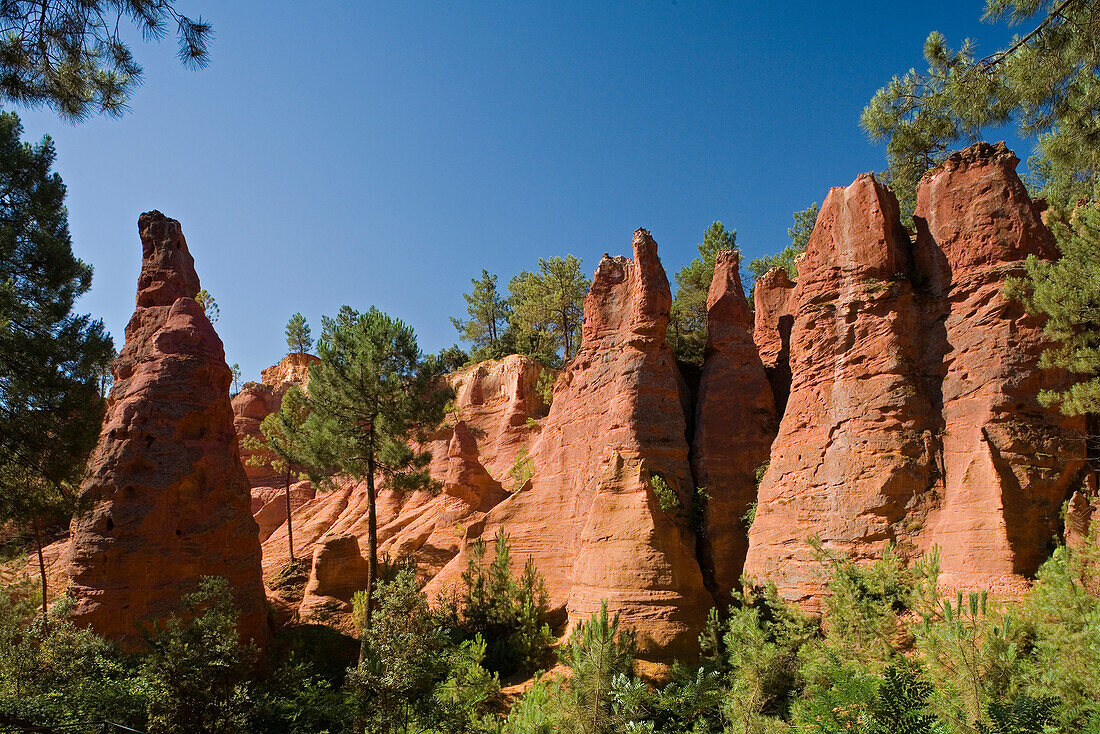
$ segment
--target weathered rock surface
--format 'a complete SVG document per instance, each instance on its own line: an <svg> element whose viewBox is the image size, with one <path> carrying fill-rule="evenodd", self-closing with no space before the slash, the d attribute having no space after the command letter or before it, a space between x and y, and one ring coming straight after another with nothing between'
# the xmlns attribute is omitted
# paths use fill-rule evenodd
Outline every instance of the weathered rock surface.
<svg viewBox="0 0 1100 734"><path fill-rule="evenodd" d="M818 535L826 547L863 560L879 556L886 541L912 542L909 520L929 485L931 408L921 389L920 323L909 278L909 238L900 223L898 205L892 193L867 173L848 187L830 190L799 268L790 351L792 382L789 400L759 493L745 570L759 580L774 580L785 598L804 600L820 591L819 565L806 538Z"/></svg>
<svg viewBox="0 0 1100 734"><path fill-rule="evenodd" d="M299 617L302 622L334 623L350 632L351 626L349 616L352 610L351 600L355 592L366 587L369 570L368 561L361 555L357 539L348 535L331 535L316 546L313 554L310 575L299 609Z"/></svg>
<svg viewBox="0 0 1100 734"><path fill-rule="evenodd" d="M291 386L296 386L308 392L309 367L321 361L315 356L304 353L290 353L277 364L262 371L262 383L247 382L232 399L232 407L234 415L234 426L240 442L240 450L246 473L253 488L266 487L282 487L285 478L272 470L268 462L258 464L251 460L255 452L249 449L244 443L247 436L263 441L260 425L266 416L279 410L283 396Z"/></svg>
<svg viewBox="0 0 1100 734"><path fill-rule="evenodd" d="M423 448L433 453L429 472L442 488L440 493L415 492L405 496L383 489L378 497L379 552L394 558L414 557L425 581L455 556L466 528L505 497L515 481L508 475L521 451L525 451L539 431L547 408L539 389L540 379L552 379L553 374L531 359L517 354L500 359L480 363L448 375L456 393L453 409L448 418L454 425L444 425ZM308 557L315 545L332 534L345 534L365 539L367 531L365 486L345 481L336 491L322 492L293 511L295 556ZM276 573L289 559L284 522L263 542L263 562L266 576Z"/></svg>
<svg viewBox="0 0 1100 734"><path fill-rule="evenodd" d="M940 547L943 588L985 588L1001 594L1020 590L1049 552L1051 539L1059 530L1058 511L1080 471L1085 454L1083 423L1037 404L1039 390L1064 386L1064 374L1038 369L1039 354L1046 347L1040 321L1003 296L1006 277L1021 276L1026 256L1056 257L1054 242L1014 171L1017 160L1003 145L980 144L954 155L923 179L918 195L916 243L900 228L894 196L865 174L850 187L831 191L799 268L791 343L792 388L762 487L745 569L758 578L775 580L787 598L810 599L822 590L806 537L817 535L825 546L860 559L875 559L889 540L909 556Z"/></svg>
<svg viewBox="0 0 1100 734"><path fill-rule="evenodd" d="M572 626L598 610L602 598L637 631L643 657L664 658L692 650L711 601L694 555L694 543L686 518L693 491L685 432L685 393L673 354L664 340L672 295L650 234L640 229L633 238L634 260L605 256L600 262L584 306L583 339L577 356L558 378L549 415L531 454L533 473L529 486L493 508L483 521L469 527L465 541L480 537L489 541L503 531L508 536L517 573L530 555L544 577L552 604ZM464 551L427 585L429 595L457 589L467 556ZM679 508L662 511L649 479L659 474L677 495Z"/></svg>
<svg viewBox="0 0 1100 734"><path fill-rule="evenodd" d="M755 319L753 337L770 384L777 413L781 416L785 409L791 387L790 341L794 320L794 306L793 297L795 286L784 268L775 267L756 280L753 291Z"/></svg>
<svg viewBox="0 0 1100 734"><path fill-rule="evenodd" d="M942 404L942 459L941 502L928 518L921 547L941 547L942 579L946 587L1019 589L1047 556L1060 525L1059 512L1084 461L1083 419L1066 417L1037 403L1039 390L1064 387L1065 375L1059 371L1038 369L1039 354L1050 344L1041 333L1042 319L1027 314L1020 303L1008 300L1003 293L1006 278L1023 276L1025 257L1056 258L1058 248L1015 172L1017 158L1002 144L980 144L955 154L921 181L915 218L918 226L917 254L936 304L928 329L931 356L941 363L929 381L932 402Z"/></svg>
<svg viewBox="0 0 1100 734"><path fill-rule="evenodd" d="M768 460L778 424L772 393L753 339L753 314L743 292L739 271L739 254L733 251L719 252L707 301L707 336L706 354L697 394L691 468L697 486L704 488L707 495L698 555L712 591L721 606L727 604L730 591L738 586L748 546L747 527L743 519L756 498L756 473Z"/></svg>
<svg viewBox="0 0 1100 734"><path fill-rule="evenodd" d="M139 629L176 612L182 596L194 590L203 576L224 576L232 586L240 614L239 626L243 639L264 643L267 636L267 619L256 524L249 510L249 485L240 462L229 399L231 373L225 362L222 343L195 298L200 284L178 222L152 211L138 219L144 257L138 283L137 308L126 329L126 344L113 366L114 379L107 415L81 491L90 508L72 521L69 559L71 591L77 601L72 618L131 649L143 644Z"/></svg>
<svg viewBox="0 0 1100 734"><path fill-rule="evenodd" d="M261 371L261 383L274 388L280 388L284 390L291 385L296 385L308 393L309 371L312 366L319 364L320 360L317 356L311 354L299 352L300 353L289 353L278 363Z"/></svg>

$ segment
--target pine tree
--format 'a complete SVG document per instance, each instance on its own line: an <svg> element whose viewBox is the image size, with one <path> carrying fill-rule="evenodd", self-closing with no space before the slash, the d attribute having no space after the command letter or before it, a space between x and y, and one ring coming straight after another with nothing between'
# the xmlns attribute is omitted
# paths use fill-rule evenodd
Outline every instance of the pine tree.
<svg viewBox="0 0 1100 734"><path fill-rule="evenodd" d="M73 255L64 202L65 188L58 174L49 172L56 156L49 137L35 146L20 141L22 129L17 115L0 112L0 222L0 522L13 521L31 526L38 545L44 614L47 598L45 572L41 556L40 520L48 515L67 512L75 498L73 491L98 435L105 404L99 392L100 379L113 357L113 344L99 320L71 313L76 300L90 289L92 268Z"/></svg>
<svg viewBox="0 0 1100 734"><path fill-rule="evenodd" d="M168 27L174 25L179 59L186 67L201 68L209 62L208 44L213 35L212 26L200 18L192 19L179 12L171 0L83 0L76 2L57 0L7 0L0 4L0 25L5 33L0 39L0 95L28 107L49 106L65 118L78 121L93 113L120 115L125 112L131 91L142 83L142 68L135 60L126 40L131 36L124 21L134 23L143 39L162 39L168 32Z"/></svg>
<svg viewBox="0 0 1100 734"><path fill-rule="evenodd" d="M287 520L288 552L290 565L295 563L290 486L292 477L296 469L301 470L309 463L309 448L304 428L309 412L309 405L305 394L296 386L291 386L283 396L279 410L266 416L260 424L261 435L265 438L261 441L253 436L244 436L241 444L252 453L246 463L253 466L270 466L273 471L284 475L284 492Z"/></svg>
<svg viewBox="0 0 1100 734"><path fill-rule="evenodd" d="M613 681L618 676L631 676L636 648L635 636L632 631L620 628L619 614L609 618L606 600L602 600L600 611L584 622L572 634L568 644L560 652L561 662L572 669L572 675L567 684L567 697L568 709L566 722L569 726L569 730L583 734L602 734L616 730L611 693Z"/></svg>
<svg viewBox="0 0 1100 734"><path fill-rule="evenodd" d="M559 352L566 363L575 356L579 344L584 301L590 284L580 271L581 260L570 254L564 257L540 258L538 272L523 271L509 282L510 301L513 309L511 323L516 332L511 337L525 353L544 349L544 336L552 344L549 355L536 352L531 356L539 356L548 361L554 361Z"/></svg>
<svg viewBox="0 0 1100 734"><path fill-rule="evenodd" d="M469 293L463 295L469 319L464 321L456 318L451 318L451 322L458 332L462 340L471 343L474 347L475 360L491 359L503 356L501 337L506 326L511 312L507 299L502 297L497 286L498 276L483 269L480 279L470 279L474 289Z"/></svg>
<svg viewBox="0 0 1100 734"><path fill-rule="evenodd" d="M983 20L1015 26L1030 22L1030 30L993 54L977 59L975 43L967 39L958 50L951 50L943 33L934 32L925 40L924 55L929 67L923 75L912 69L877 92L862 113L861 124L874 140L885 140L889 167L889 180L898 197L903 215L912 214L919 177L944 158L949 146L979 137L982 129L1015 122L1023 136L1035 139L1043 193L1063 207L1082 197L1095 196L1100 177L1100 140L1095 127L1100 108L1100 6L1097 0L987 0Z"/></svg>
<svg viewBox="0 0 1100 734"><path fill-rule="evenodd" d="M791 244L786 247L778 254L755 258L749 262L748 267L754 281L761 277L774 267L783 267L790 279L796 280L798 276L796 261L798 256L805 251L820 211L819 205L815 202L805 209L792 214L796 224L787 230L788 235L791 239Z"/></svg>
<svg viewBox="0 0 1100 734"><path fill-rule="evenodd" d="M194 298L203 309L204 312L211 324L216 323L220 317L220 308L212 294L203 287Z"/></svg>
<svg viewBox="0 0 1100 734"><path fill-rule="evenodd" d="M1068 216L1056 214L1049 219L1062 253L1060 260L1050 262L1031 256L1027 262L1027 279L1010 281L1007 291L1010 295L1021 298L1030 312L1043 314L1047 317L1043 332L1058 343L1043 353L1039 367L1065 369L1078 379L1065 392L1043 391L1039 400L1046 405L1057 405L1068 415L1100 414L1100 202L1092 202L1078 208Z"/></svg>
<svg viewBox="0 0 1100 734"><path fill-rule="evenodd" d="M739 251L736 242L736 230L727 231L721 222L715 221L705 232L703 242L697 245L699 255L674 275L678 287L672 303L668 332L669 343L680 360L701 365L707 334L707 315L706 302L713 275L718 252L726 250Z"/></svg>
<svg viewBox="0 0 1100 734"><path fill-rule="evenodd" d="M300 431L310 467L321 467L367 483L368 508L368 565L366 621L369 627L373 604L373 591L378 575L376 477L395 490L409 491L433 486L427 467L432 455L411 446L444 418L444 405L451 396L450 388L440 385L438 363L421 355L413 329L373 307L362 315L345 306L335 319L325 319L322 340L317 344L321 363L311 367L308 402L309 414Z"/></svg>
<svg viewBox="0 0 1100 734"><path fill-rule="evenodd" d="M302 313L295 313L290 317L285 330L287 345L290 353L308 353L313 345L313 340L311 336L311 329Z"/></svg>

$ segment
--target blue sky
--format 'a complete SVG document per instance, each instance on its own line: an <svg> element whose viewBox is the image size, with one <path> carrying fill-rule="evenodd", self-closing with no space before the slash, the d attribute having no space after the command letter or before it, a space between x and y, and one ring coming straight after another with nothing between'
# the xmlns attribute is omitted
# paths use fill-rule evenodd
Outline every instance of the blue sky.
<svg viewBox="0 0 1100 734"><path fill-rule="evenodd" d="M346 303L362 310L373 304L413 325L426 352L450 345L457 336L447 317L464 313L462 294L483 267L500 274L502 284L521 269L534 269L540 256L576 254L590 275L603 253L628 254L634 228L651 229L670 277L692 257L706 227L716 218L736 230L746 258L782 249L793 211L822 200L830 186L848 185L860 172L884 167L883 152L858 129L859 110L892 75L921 64L922 43L930 30L943 30L953 46L972 36L985 54L1004 43L1006 31L979 23L982 2L745 3L730 1L518 2L228 2L177 0L178 10L208 17L216 31L210 68L195 73L178 65L171 41L133 46L147 73L126 117L68 124L46 110L20 111L28 139L53 136L65 182L75 251L96 268L93 288L79 307L104 319L119 345L133 306L140 256L136 217L154 207L181 221L203 284L218 300L227 356L251 380L285 353L284 324L298 310L320 331L320 318Z"/></svg>

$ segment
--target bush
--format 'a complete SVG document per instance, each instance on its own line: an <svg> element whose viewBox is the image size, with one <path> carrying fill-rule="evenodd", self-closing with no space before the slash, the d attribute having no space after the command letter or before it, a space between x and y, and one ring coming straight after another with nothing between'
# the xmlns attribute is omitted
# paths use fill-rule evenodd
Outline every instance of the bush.
<svg viewBox="0 0 1100 734"><path fill-rule="evenodd" d="M518 582L511 576L511 558L506 535L502 529L495 541L495 556L487 570L484 563L485 543L480 537L472 545L466 571L461 575L467 587L461 601L461 626L467 639L482 638L486 643L485 664L487 668L504 676L523 673L528 675L546 666L550 660L549 654L554 640L547 623L548 599L543 580L530 557Z"/></svg>

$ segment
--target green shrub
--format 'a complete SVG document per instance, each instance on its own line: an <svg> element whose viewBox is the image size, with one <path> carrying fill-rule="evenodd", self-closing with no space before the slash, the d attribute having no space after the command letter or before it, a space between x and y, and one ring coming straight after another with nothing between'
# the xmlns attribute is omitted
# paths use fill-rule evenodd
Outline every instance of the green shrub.
<svg viewBox="0 0 1100 734"><path fill-rule="evenodd" d="M502 528L495 541L495 557L486 569L485 562L485 542L479 537L471 546L467 568L462 577L466 588L461 601L461 626L468 640L480 636L486 643L485 667L506 676L521 672L530 674L548 665L550 652L554 639L546 622L548 611L548 599L543 580L530 557L518 582L511 574L511 558L506 534Z"/></svg>

